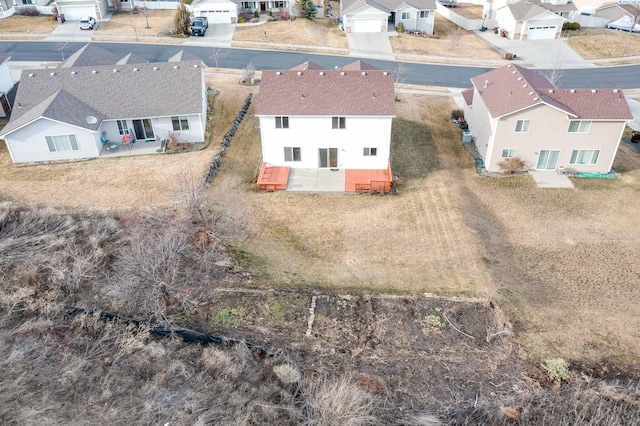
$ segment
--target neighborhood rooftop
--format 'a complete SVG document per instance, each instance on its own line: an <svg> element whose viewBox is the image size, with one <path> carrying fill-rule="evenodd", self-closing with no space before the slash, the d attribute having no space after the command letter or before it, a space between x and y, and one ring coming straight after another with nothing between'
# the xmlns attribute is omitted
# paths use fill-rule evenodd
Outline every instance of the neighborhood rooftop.
<svg viewBox="0 0 640 426"><path fill-rule="evenodd" d="M514 18L518 21L526 21L542 14L546 12L544 8L536 5L528 0L521 0L521 1L507 5L510 11Z"/></svg>
<svg viewBox="0 0 640 426"><path fill-rule="evenodd" d="M575 118L596 120L619 119L633 119L622 90L610 88L604 89L559 89L548 79L540 73L510 64L480 75L471 79L474 86L482 97L483 101L492 117L500 117L539 104L543 103L563 111ZM463 91L463 96L467 104L471 104L473 97L473 91Z"/></svg>
<svg viewBox="0 0 640 426"><path fill-rule="evenodd" d="M178 111L185 114L192 113L200 113L202 109L202 64L199 60L175 63L157 63L95 66L29 70L23 70L18 88L10 122L3 128L3 133L11 132L41 116L93 130L101 120L108 119L169 116ZM89 123L88 116L93 116L98 119L98 123Z"/></svg>
<svg viewBox="0 0 640 426"><path fill-rule="evenodd" d="M400 9L407 6L412 7L418 10L436 10L436 0L365 0L343 0L342 11L343 15L357 10L366 6L369 6L380 10L391 11Z"/></svg>
<svg viewBox="0 0 640 426"><path fill-rule="evenodd" d="M304 64L285 71L264 71L256 107L256 115L280 115L377 116L395 116L395 97L393 72L378 69L368 64L359 62L332 70L321 69L315 64L306 64L309 69L305 70Z"/></svg>

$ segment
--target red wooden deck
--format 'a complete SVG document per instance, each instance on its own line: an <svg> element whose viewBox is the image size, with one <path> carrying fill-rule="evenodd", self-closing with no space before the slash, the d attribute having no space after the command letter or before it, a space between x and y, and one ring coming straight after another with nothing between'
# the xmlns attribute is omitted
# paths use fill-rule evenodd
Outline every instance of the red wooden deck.
<svg viewBox="0 0 640 426"><path fill-rule="evenodd" d="M345 186L345 192L372 192L387 193L391 191L392 185L392 174L390 164L386 170L365 170L347 169L345 177L346 181Z"/></svg>
<svg viewBox="0 0 640 426"><path fill-rule="evenodd" d="M267 190L286 190L290 171L290 167L284 167L268 166L266 162L263 162L261 166L257 184L260 189Z"/></svg>

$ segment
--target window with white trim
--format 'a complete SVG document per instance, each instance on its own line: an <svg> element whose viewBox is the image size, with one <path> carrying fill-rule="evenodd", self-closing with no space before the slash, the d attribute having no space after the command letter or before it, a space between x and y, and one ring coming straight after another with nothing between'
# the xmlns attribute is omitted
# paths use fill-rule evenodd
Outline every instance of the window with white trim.
<svg viewBox="0 0 640 426"><path fill-rule="evenodd" d="M176 131L180 131L189 130L189 124L188 117L186 116L172 116L171 118L173 130Z"/></svg>
<svg viewBox="0 0 640 426"><path fill-rule="evenodd" d="M430 11L428 10L422 10L420 11L419 12L419 18L421 19L425 19L429 18L430 14Z"/></svg>
<svg viewBox="0 0 640 426"><path fill-rule="evenodd" d="M276 8L284 8L285 6L285 5L284 1L274 1L273 3L273 7Z"/></svg>
<svg viewBox="0 0 640 426"><path fill-rule="evenodd" d="M570 164L575 165L595 165L599 157L600 150L573 150L571 156L570 160Z"/></svg>
<svg viewBox="0 0 640 426"><path fill-rule="evenodd" d="M589 120L575 120L570 122L568 130L569 133L588 133L592 122Z"/></svg>
<svg viewBox="0 0 640 426"><path fill-rule="evenodd" d="M45 138L50 152L75 151L79 149L75 135L60 135L58 136L46 136Z"/></svg>
<svg viewBox="0 0 640 426"><path fill-rule="evenodd" d="M276 116L275 118L276 128L280 128L287 129L289 128L289 117L285 116Z"/></svg>
<svg viewBox="0 0 640 426"><path fill-rule="evenodd" d="M529 131L530 125L530 120L517 120L516 123L515 132L520 133L525 133Z"/></svg>
<svg viewBox="0 0 640 426"><path fill-rule="evenodd" d="M367 147L363 148L363 155L366 156L376 156L377 154L377 148L373 147L369 148L370 147Z"/></svg>
<svg viewBox="0 0 640 426"><path fill-rule="evenodd" d="M511 158L515 157L516 153L516 149L503 149L502 152L501 157L504 158Z"/></svg>
<svg viewBox="0 0 640 426"><path fill-rule="evenodd" d="M301 161L301 148L299 147L284 147L284 155L285 161L289 162L292 161Z"/></svg>
<svg viewBox="0 0 640 426"><path fill-rule="evenodd" d="M411 12L407 11L403 11L405 12L401 12L401 18L402 20L406 20L411 19Z"/></svg>
<svg viewBox="0 0 640 426"><path fill-rule="evenodd" d="M332 129L345 129L346 127L346 118L344 117L332 117Z"/></svg>
<svg viewBox="0 0 640 426"><path fill-rule="evenodd" d="M117 126L118 126L118 130L120 135L125 135L129 134L129 132L128 125L126 120L116 120Z"/></svg>

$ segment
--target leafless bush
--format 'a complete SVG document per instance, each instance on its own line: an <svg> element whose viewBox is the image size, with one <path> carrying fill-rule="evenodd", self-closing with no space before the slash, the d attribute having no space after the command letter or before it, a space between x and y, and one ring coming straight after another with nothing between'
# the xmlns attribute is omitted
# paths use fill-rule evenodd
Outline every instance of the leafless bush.
<svg viewBox="0 0 640 426"><path fill-rule="evenodd" d="M14 15L29 16L40 16L41 14L37 9L35 6L24 6L22 7L17 7L16 6Z"/></svg>
<svg viewBox="0 0 640 426"><path fill-rule="evenodd" d="M375 399L357 385L355 379L349 375L338 377L323 377L305 381L307 385L305 389L310 410L310 416L306 420L307 425L339 425L352 426L378 423L374 415Z"/></svg>
<svg viewBox="0 0 640 426"><path fill-rule="evenodd" d="M509 158L506 158L499 163L498 165L502 171L506 174L513 174L518 171L524 169L525 165L523 161L518 157L513 157Z"/></svg>

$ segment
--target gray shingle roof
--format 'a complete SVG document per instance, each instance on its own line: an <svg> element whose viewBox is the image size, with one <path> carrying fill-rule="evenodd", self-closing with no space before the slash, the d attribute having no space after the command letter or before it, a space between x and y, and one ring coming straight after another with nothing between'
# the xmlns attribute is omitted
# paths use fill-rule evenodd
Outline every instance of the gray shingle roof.
<svg viewBox="0 0 640 426"><path fill-rule="evenodd" d="M129 64L138 64L146 63L150 62L146 59L138 55L131 53L129 53L124 57L116 62L116 64L120 65Z"/></svg>
<svg viewBox="0 0 640 426"><path fill-rule="evenodd" d="M533 3L547 10L554 12L562 12L566 11L568 12L573 11L577 11L577 8L573 2L569 2L565 4L559 4L557 5L549 2L544 4L543 0L532 0Z"/></svg>
<svg viewBox="0 0 640 426"><path fill-rule="evenodd" d="M56 120L93 130L97 127L86 122L86 116L92 115L98 118L98 124L105 119L142 118L201 113L203 92L202 81L203 68L200 61L189 61L177 63L158 63L118 65L29 70L23 71L18 88L10 122L3 129L4 135L41 116L46 116Z"/></svg>
<svg viewBox="0 0 640 426"><path fill-rule="evenodd" d="M508 4L507 6L511 13L514 18L519 21L525 21L533 18L542 14L546 12L546 9L536 5L531 2L527 0L522 0L516 3Z"/></svg>
<svg viewBox="0 0 640 426"><path fill-rule="evenodd" d="M88 43L70 56L60 64L59 63L58 68L65 68L87 66L112 65L117 63L120 58L112 53L104 49L93 43Z"/></svg>
<svg viewBox="0 0 640 426"><path fill-rule="evenodd" d="M0 64L4 63L6 61L11 57L7 55L3 52L0 52Z"/></svg>
<svg viewBox="0 0 640 426"><path fill-rule="evenodd" d="M175 54L175 55L168 59L168 62L193 61L192 60L202 61L199 57L194 54L180 50L180 51Z"/></svg>
<svg viewBox="0 0 640 426"><path fill-rule="evenodd" d="M393 72L373 69L361 70L320 70L315 69L304 71L295 70L277 71L263 71L259 94L257 98L256 115L300 115L349 116L395 116L395 97Z"/></svg>
<svg viewBox="0 0 640 426"><path fill-rule="evenodd" d="M436 10L436 0L354 0L343 0L342 11L341 10L342 15L348 14L361 8L367 5L385 12L394 11L406 5L419 10Z"/></svg>

